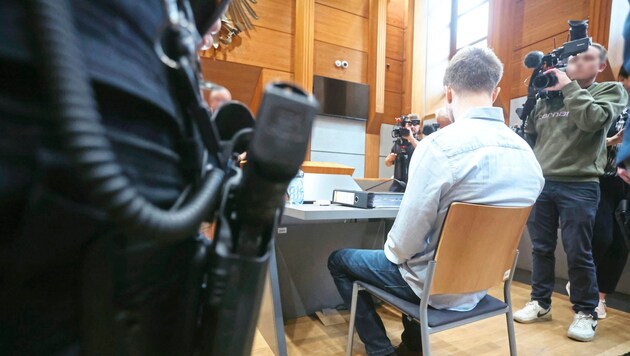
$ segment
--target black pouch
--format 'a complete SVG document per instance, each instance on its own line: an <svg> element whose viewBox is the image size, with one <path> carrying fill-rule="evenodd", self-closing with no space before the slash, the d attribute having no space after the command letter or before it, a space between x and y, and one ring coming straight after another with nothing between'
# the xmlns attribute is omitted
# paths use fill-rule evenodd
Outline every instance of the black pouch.
<svg viewBox="0 0 630 356"><path fill-rule="evenodd" d="M630 201L626 198L621 200L615 212L615 217L623 236L623 242L627 251L630 247Z"/></svg>

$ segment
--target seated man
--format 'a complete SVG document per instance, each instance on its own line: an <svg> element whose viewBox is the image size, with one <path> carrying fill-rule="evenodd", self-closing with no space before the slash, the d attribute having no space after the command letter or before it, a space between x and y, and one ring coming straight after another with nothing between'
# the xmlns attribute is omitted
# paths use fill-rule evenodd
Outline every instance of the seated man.
<svg viewBox="0 0 630 356"><path fill-rule="evenodd" d="M328 267L344 302L350 306L353 282L357 280L365 281L411 302L419 303L428 262L432 259L447 210L452 202L464 202L504 206L530 206L535 202L544 185L541 168L528 144L505 125L502 109L491 106L501 90L497 86L502 75L502 64L490 49L469 47L461 50L450 61L444 76L445 92L452 124L427 137L419 143L410 163L408 186L397 217L388 237L383 250L360 250L346 249L333 252L329 258ZM360 292L356 312L356 329L369 355L417 354L421 350L419 326L403 317L404 330L401 344L397 350L392 346L369 295ZM465 311L472 310L486 294L486 291L464 295L437 295L430 298L429 305L435 308Z"/></svg>

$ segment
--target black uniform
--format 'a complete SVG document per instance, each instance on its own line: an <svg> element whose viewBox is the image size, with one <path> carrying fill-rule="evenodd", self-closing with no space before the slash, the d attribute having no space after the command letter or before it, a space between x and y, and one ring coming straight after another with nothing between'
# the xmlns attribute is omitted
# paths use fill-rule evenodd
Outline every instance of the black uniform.
<svg viewBox="0 0 630 356"><path fill-rule="evenodd" d="M409 162L410 162L414 149L413 145L408 141L404 139L400 139L401 143L396 142L391 149L391 153L395 153L397 155L395 163L394 174L394 180L389 190L392 192L404 192L406 187L402 185L397 181L407 183L408 177Z"/></svg>
<svg viewBox="0 0 630 356"><path fill-rule="evenodd" d="M150 243L129 251L124 243L128 238L111 226L103 212L93 208L88 199L89 193L82 185L64 153L55 131L56 126L50 116L34 44L34 35L24 1L9 0L0 2L0 304L0 355L73 354L97 349L101 354L116 354L115 331L120 329L115 323L117 307L156 309L155 327L144 328L147 337L163 339L167 345L172 337L163 326L174 324L182 308L173 309L184 281L181 268L190 258L190 242L180 242L157 248ZM153 42L164 19L160 0L71 0L72 11L88 71L92 80L101 114L116 155L126 174L141 194L153 203L163 208L170 207L180 194L187 180L180 162L181 122L177 106L170 92L166 68L154 53ZM176 354L167 348L159 350L143 349L144 354Z"/></svg>
<svg viewBox="0 0 630 356"><path fill-rule="evenodd" d="M604 174L600 179L601 196L594 224L592 245L593 257L596 268L596 273L599 291L603 293L609 294L614 292L619 281L627 261L629 251L621 230L615 218L615 212L621 200L627 197L628 186L617 175L617 166L616 161L619 144L607 147L607 162ZM628 117L627 109L613 122L606 137L612 137L625 127Z"/></svg>

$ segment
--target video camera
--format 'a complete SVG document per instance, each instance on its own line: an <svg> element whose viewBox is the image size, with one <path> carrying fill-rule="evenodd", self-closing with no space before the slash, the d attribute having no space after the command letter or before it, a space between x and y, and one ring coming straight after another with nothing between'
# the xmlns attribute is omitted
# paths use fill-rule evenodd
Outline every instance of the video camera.
<svg viewBox="0 0 630 356"><path fill-rule="evenodd" d="M399 139L404 137L408 137L410 134L410 130L406 128L407 124L414 125L419 125L420 121L417 115L413 114L409 114L407 115L403 115L397 118L396 117L396 122L393 129L391 134L393 139Z"/></svg>
<svg viewBox="0 0 630 356"><path fill-rule="evenodd" d="M557 84L558 80L554 74L550 73L544 74L548 70L554 68L564 71L567 66L570 57L587 51L592 42L587 32L588 28L588 20L568 20L569 28L570 40L546 55L539 51L535 51L528 53L524 59L524 65L528 68L534 69L529 82L527 99L521 108L515 110L522 122L521 126L515 128L516 133L525 138L524 129L527 118L535 106L537 99L548 97L549 93L546 89Z"/></svg>
<svg viewBox="0 0 630 356"><path fill-rule="evenodd" d="M570 28L570 41L565 43L560 47L555 49L546 55L539 51L530 52L524 59L525 66L529 68L533 68L536 75L532 77L531 85L538 91L555 85L558 81L555 75L543 73L549 69L556 68L564 71L568 63L568 58L587 51L591 43L591 38L589 38L587 33L588 25L588 20L568 20Z"/></svg>

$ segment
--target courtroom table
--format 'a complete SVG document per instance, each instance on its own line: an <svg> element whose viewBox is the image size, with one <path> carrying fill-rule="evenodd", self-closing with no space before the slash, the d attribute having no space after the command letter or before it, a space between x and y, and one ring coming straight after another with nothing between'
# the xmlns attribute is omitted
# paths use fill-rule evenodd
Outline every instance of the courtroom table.
<svg viewBox="0 0 630 356"><path fill-rule="evenodd" d="M269 266L268 282L265 288L258 327L260 332L276 355L282 356L286 355L286 341L284 333L284 319L292 319L311 314L324 308L334 308L343 302L337 291L327 266L328 257L333 251L344 248L381 249L391 225L397 214L398 208L363 209L336 205L324 206L306 205L287 205L279 226Z"/></svg>

